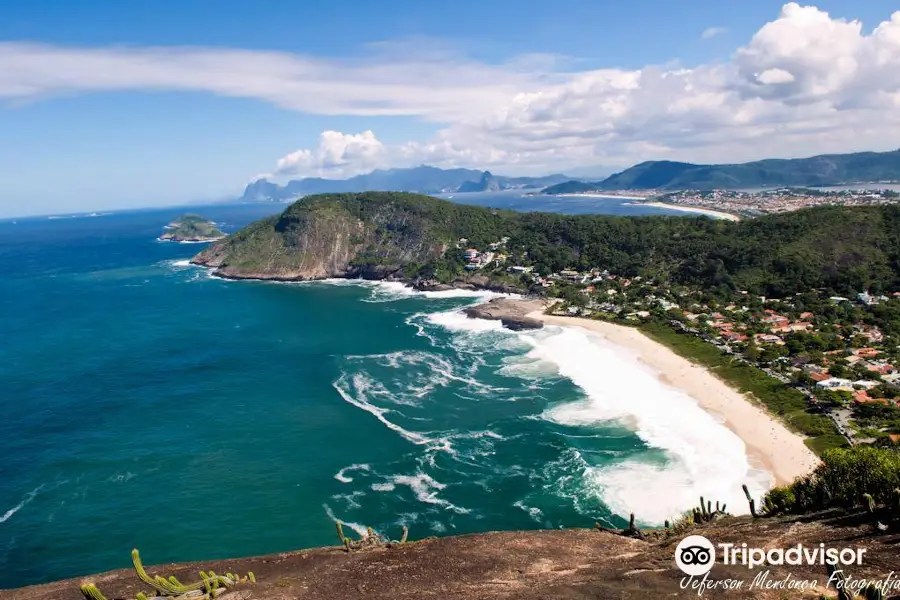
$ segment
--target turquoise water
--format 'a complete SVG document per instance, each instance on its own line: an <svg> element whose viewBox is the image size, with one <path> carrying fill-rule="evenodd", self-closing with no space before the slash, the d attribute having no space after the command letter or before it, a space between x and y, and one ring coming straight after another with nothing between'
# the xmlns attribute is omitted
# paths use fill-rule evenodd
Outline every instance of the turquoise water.
<svg viewBox="0 0 900 600"><path fill-rule="evenodd" d="M457 310L485 296L411 293L398 286L347 282L284 284L221 281L185 261L202 246L155 242L162 226L180 211L158 210L69 219L29 219L0 222L0 472L0 589L127 566L131 547L139 547L148 562L178 561L265 553L336 543L333 519L399 536L401 524L409 525L411 538L499 529L590 526L596 519L619 525L635 503L649 522L671 514L698 491L729 487L748 472L742 444L723 430L711 438L687 400L638 367L632 357L574 330L554 328L527 334L498 331L495 323L467 320ZM211 207L202 211L229 231L282 207L245 205ZM704 444L725 457L703 463L692 456Z"/></svg>

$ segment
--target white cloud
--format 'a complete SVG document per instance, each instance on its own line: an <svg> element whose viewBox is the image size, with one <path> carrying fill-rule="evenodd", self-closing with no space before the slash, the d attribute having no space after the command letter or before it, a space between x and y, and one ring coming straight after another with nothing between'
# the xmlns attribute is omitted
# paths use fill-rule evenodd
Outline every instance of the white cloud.
<svg viewBox="0 0 900 600"><path fill-rule="evenodd" d="M701 39L706 40L710 39L717 36L727 33L727 28L721 27L709 27L703 31L701 35Z"/></svg>
<svg viewBox="0 0 900 600"><path fill-rule="evenodd" d="M274 170L280 176L344 176L376 167L428 163L443 166L472 166L512 173L561 170L594 165L624 166L638 161L661 158L715 162L896 147L900 132L900 10L869 31L858 21L838 19L817 8L789 3L726 61L699 65L651 65L638 69L607 68L587 71L570 70L562 57L539 55L518 56L503 64L482 63L420 40L374 46L363 58L327 59L272 52L192 48L70 48L42 45L0 44L0 98L21 101L55 95L126 89L188 90L259 99L292 110L324 115L404 115L437 123L442 127L432 138L383 145L371 131L358 134L324 133L315 148L299 150L281 159Z"/></svg>
<svg viewBox="0 0 900 600"><path fill-rule="evenodd" d="M777 68L770 68L757 75L755 80L764 85L772 85L790 83L795 81L793 74L783 69Z"/></svg>
<svg viewBox="0 0 900 600"><path fill-rule="evenodd" d="M325 115L410 115L441 122L461 118L483 109L501 106L511 95L538 82L539 76L524 68L539 63L537 55L526 61L495 65L476 62L418 41L374 45L365 56L338 60L284 53L235 49L161 47L139 48L82 48L0 42L0 99L21 100L48 96L123 90L203 91L225 96L259 99L292 110ZM548 57L544 64L556 63Z"/></svg>
<svg viewBox="0 0 900 600"><path fill-rule="evenodd" d="M345 134L335 131L326 131L320 134L317 147L313 149L301 149L288 154L277 161L275 170L272 176L279 178L298 176L346 177L370 170L378 166L385 157L385 147L375 136L371 129L358 134Z"/></svg>

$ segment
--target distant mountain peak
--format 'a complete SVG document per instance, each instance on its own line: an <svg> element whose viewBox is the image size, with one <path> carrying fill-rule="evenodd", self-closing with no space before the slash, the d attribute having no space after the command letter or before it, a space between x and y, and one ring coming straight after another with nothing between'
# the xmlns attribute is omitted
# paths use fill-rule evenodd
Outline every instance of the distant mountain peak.
<svg viewBox="0 0 900 600"><path fill-rule="evenodd" d="M240 200L248 202L286 202L309 194L378 191L402 191L432 194L465 191L495 191L520 188L541 188L570 179L563 175L551 175L543 177L515 177L495 176L491 172L463 168L445 169L428 165L421 165L409 168L378 169L369 173L344 179L328 179L313 177L290 181L282 186L263 178L248 184Z"/></svg>

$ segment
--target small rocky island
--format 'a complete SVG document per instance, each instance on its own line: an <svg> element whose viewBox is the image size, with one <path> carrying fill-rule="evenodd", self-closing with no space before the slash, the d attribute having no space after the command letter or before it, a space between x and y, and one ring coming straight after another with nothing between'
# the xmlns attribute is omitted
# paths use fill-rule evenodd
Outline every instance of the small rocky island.
<svg viewBox="0 0 900 600"><path fill-rule="evenodd" d="M190 214L186 214L175 220L166 226L167 231L160 236L159 240L164 241L183 242L187 243L194 242L208 242L217 241L225 237L225 234L217 228L214 222L205 219L198 215Z"/></svg>
<svg viewBox="0 0 900 600"><path fill-rule="evenodd" d="M504 327L513 330L540 329L544 326L542 321L528 315L534 312L541 312L546 305L538 300L518 300L507 298L495 298L486 303L468 307L463 311L468 317L500 321Z"/></svg>

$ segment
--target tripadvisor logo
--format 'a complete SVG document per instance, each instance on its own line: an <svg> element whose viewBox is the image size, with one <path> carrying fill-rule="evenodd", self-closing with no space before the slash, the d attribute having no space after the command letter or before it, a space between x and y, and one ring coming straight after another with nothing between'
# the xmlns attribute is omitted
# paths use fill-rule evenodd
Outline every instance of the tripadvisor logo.
<svg viewBox="0 0 900 600"><path fill-rule="evenodd" d="M699 576L707 574L716 562L717 556L723 565L742 565L750 569L766 565L831 565L836 566L861 565L866 552L865 548L826 548L824 544L808 547L798 544L789 548L774 548L766 549L750 547L746 544L722 543L715 545L706 538L699 535L692 535L681 540L675 551L675 562L679 569L688 576Z"/></svg>
<svg viewBox="0 0 900 600"><path fill-rule="evenodd" d="M714 545L706 538L698 535L692 535L683 539L676 548L675 555L675 562L679 569L687 575L694 576L700 576L709 572L715 562L716 554Z"/></svg>

